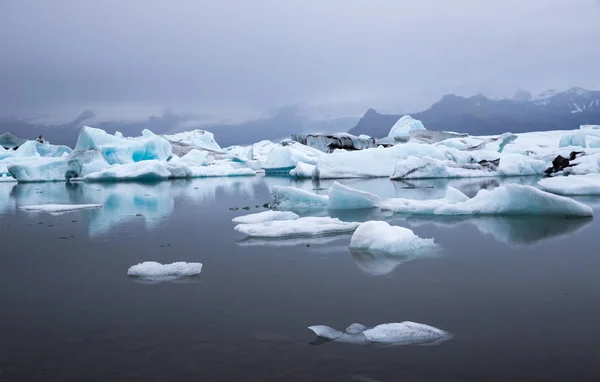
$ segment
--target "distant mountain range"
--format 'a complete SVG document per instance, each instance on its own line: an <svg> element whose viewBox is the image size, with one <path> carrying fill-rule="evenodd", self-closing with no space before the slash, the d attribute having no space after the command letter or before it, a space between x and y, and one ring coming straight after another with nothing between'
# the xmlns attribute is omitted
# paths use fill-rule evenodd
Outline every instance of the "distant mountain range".
<svg viewBox="0 0 600 382"><path fill-rule="evenodd" d="M580 88L572 88L563 92L548 91L534 97L529 92L519 90L513 99L493 99L480 95L467 98L455 95L447 95L428 109L410 116L422 121L427 129L452 131L477 135L499 134L507 131L515 133L529 131L537 131L567 129L575 129L584 124L600 124L600 91L591 91ZM378 138L387 136L392 126L402 115L379 114L371 108L349 132L356 135L365 134Z"/></svg>
<svg viewBox="0 0 600 382"><path fill-rule="evenodd" d="M208 116L180 114L168 112L137 121L100 121L92 110L86 110L71 121L61 124L43 124L33 120L0 118L0 133L9 132L28 139L34 139L41 135L52 143L74 146L81 127L86 124L103 129L110 133L120 131L126 136L140 136L142 130L146 128L158 134L172 133L199 128L212 131L220 145L248 144L267 139L272 140L286 138L296 133L321 132L325 133L346 132L357 135L366 134L376 138L385 137L402 114L381 114L371 108L361 117L360 104L297 105L280 108L266 113L255 119L237 123L216 122ZM600 124L600 91L590 91L580 88L574 88L561 92L551 90L533 97L530 92L519 90L512 99L492 99L482 95L467 97L447 95L424 111L410 114L413 118L421 120L427 129L452 131L477 135L488 135L500 133L565 129L576 129L582 124Z"/></svg>
<svg viewBox="0 0 600 382"><path fill-rule="evenodd" d="M262 140L273 140L287 138L296 133L305 133L321 131L326 132L345 132L357 123L361 117L361 113L354 109L311 109L297 105L293 105L268 112L257 118L243 122L235 123L214 122L207 119L203 119L196 115L189 115L166 112L159 116L154 116L138 121L110 121L96 122L96 114L89 110L85 111L71 121L61 124L43 124L30 120L10 118L0 119L0 132L11 132L19 136L31 139L43 135L45 139L53 143L74 146L80 129L87 124L104 130L111 134L120 131L126 136L140 136L143 129L148 129L157 134L173 133L196 129L204 129L213 132L217 141L224 147L237 144L249 144Z"/></svg>

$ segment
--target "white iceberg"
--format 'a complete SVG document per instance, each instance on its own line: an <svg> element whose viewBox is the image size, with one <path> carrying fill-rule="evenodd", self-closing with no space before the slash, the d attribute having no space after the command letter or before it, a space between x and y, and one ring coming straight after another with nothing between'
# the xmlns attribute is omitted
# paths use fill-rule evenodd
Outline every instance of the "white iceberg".
<svg viewBox="0 0 600 382"><path fill-rule="evenodd" d="M289 175L293 177L300 178L311 178L315 168L315 165L307 164L309 163L297 162L296 167L289 171Z"/></svg>
<svg viewBox="0 0 600 382"><path fill-rule="evenodd" d="M269 153L264 162L263 167L267 173L276 173L287 174L291 170L296 167L298 163L304 163L312 165L315 165L319 157L322 153L317 150L293 141L282 141L281 145L274 147Z"/></svg>
<svg viewBox="0 0 600 382"><path fill-rule="evenodd" d="M412 130L426 130L426 129L422 122L418 120L414 119L409 115L405 115L398 120L391 129L387 137L397 138L395 137L409 137Z"/></svg>
<svg viewBox="0 0 600 382"><path fill-rule="evenodd" d="M202 269L202 263L197 263L177 262L169 264L163 264L152 261L147 261L130 267L127 272L127 276L144 278L161 281L166 281L178 278L196 276L200 274Z"/></svg>
<svg viewBox="0 0 600 382"><path fill-rule="evenodd" d="M270 238L315 236L332 235L352 232L361 224L354 222L344 222L338 219L327 217L304 217L295 220L277 221L271 221L262 223L246 224L241 224L234 227L235 230L247 236L251 237Z"/></svg>
<svg viewBox="0 0 600 382"><path fill-rule="evenodd" d="M585 132L580 132L575 134L562 136L559 143L559 147L566 147L573 146L586 147L586 136Z"/></svg>
<svg viewBox="0 0 600 382"><path fill-rule="evenodd" d="M600 195L600 174L596 173L589 173L591 174L582 175L560 176L549 178L545 178L539 181L538 184L543 190L556 194L563 195Z"/></svg>
<svg viewBox="0 0 600 382"><path fill-rule="evenodd" d="M411 230L407 228L396 226L390 226L386 221L369 221L361 224L353 234L349 248L357 250L363 250L388 254L417 254L421 251L430 250L436 247L433 239L424 239L419 237Z"/></svg>
<svg viewBox="0 0 600 382"><path fill-rule="evenodd" d="M103 170L91 173L83 178L86 181L155 181L168 179L171 175L167 163L156 160L147 160L145 161L112 166Z"/></svg>
<svg viewBox="0 0 600 382"><path fill-rule="evenodd" d="M177 142L182 143L186 145L194 146L205 150L214 151L223 151L219 145L214 138L214 136L211 132L203 130L198 129L179 133L166 135L162 136L171 142Z"/></svg>
<svg viewBox="0 0 600 382"><path fill-rule="evenodd" d="M270 206L275 209L286 210L322 209L327 208L329 199L328 195L320 195L301 189L289 186L273 186L271 192L272 199Z"/></svg>
<svg viewBox="0 0 600 382"><path fill-rule="evenodd" d="M19 208L27 211L44 212L56 215L80 210L91 209L96 209L104 206L101 204L45 204L41 205L36 205L20 206Z"/></svg>
<svg viewBox="0 0 600 382"><path fill-rule="evenodd" d="M299 215L289 211L274 211L270 210L268 211L240 216L232 219L232 222L239 224L246 224L261 223L271 221L294 220L298 219Z"/></svg>
<svg viewBox="0 0 600 382"><path fill-rule="evenodd" d="M368 328L361 324L355 323L346 328L343 332L324 325L317 325L309 327L318 337L329 340L339 342L359 344L405 345L418 344L439 344L452 338L451 334L443 330L428 325L407 321L399 323L388 323L378 325L372 328Z"/></svg>
<svg viewBox="0 0 600 382"><path fill-rule="evenodd" d="M142 137L132 138L121 138L107 133L100 129L84 126L79 135L77 143L74 151L98 150L110 165L123 164L151 160L168 161L172 155L172 149L171 145L165 138L158 136L147 130L142 131Z"/></svg>
<svg viewBox="0 0 600 382"><path fill-rule="evenodd" d="M568 198L542 191L531 186L525 186L513 184L508 184L492 190L480 190L475 197L466 201L437 207L433 212L438 215L555 215L581 217L588 217L593 216L593 210L589 206Z"/></svg>
<svg viewBox="0 0 600 382"><path fill-rule="evenodd" d="M329 190L328 208L333 210L338 209L367 209L376 207L379 200L378 196L369 193L345 186L335 181Z"/></svg>

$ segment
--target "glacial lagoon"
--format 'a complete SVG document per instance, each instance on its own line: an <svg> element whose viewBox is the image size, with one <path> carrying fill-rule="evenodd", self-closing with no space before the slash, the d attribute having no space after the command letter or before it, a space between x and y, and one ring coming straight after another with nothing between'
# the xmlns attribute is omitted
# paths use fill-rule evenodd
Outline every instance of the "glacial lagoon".
<svg viewBox="0 0 600 382"><path fill-rule="evenodd" d="M0 183L0 290L1 380L122 380L321 381L461 381L470 380L527 381L600 380L596 365L600 312L598 301L600 258L597 252L598 221L586 218L542 217L405 216L378 210L308 211L303 215L330 216L346 221L382 220L410 229L421 238L433 238L439 249L419 256L395 256L348 249L351 235L268 239L248 238L234 230L233 217L264 211L273 186L292 186L325 195L334 181L298 181L287 177L252 177L179 180L150 183ZM319 324L341 329L358 322L368 327L403 321L425 323L453 334L443 343L388 346L327 341L318 338L307 327ZM537 177L393 181L386 179L340 180L345 185L384 197L441 198L449 185L472 197L482 188L491 189L507 183L536 184ZM203 263L199 276L168 280L146 280L127 276L128 268L143 261ZM56 215L24 210L19 207L51 203L66 204L99 203L104 207ZM574 198L598 210L600 198Z"/></svg>

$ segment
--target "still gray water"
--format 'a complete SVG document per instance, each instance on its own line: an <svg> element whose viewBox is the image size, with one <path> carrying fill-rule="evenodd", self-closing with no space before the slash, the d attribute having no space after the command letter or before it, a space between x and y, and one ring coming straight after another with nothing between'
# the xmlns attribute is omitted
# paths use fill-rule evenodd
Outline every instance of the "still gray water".
<svg viewBox="0 0 600 382"><path fill-rule="evenodd" d="M249 240L233 230L232 217L265 210L272 185L292 185L324 194L332 182L299 182L284 178L255 177L150 183L80 184L49 183L31 184L0 183L0 381L9 381L383 381L600 381L600 332L598 222L590 219L537 218L409 217L370 211L339 212L331 215L347 221L383 220L412 229L419 237L434 238L441 248L435 253L416 258L376 256L348 251L349 235L305 239ZM437 346L380 347L316 341L309 325L326 325L341 329L357 321L368 326L408 320L431 325L454 334L452 339ZM445 186L453 185L471 196L481 188L493 188L504 182L535 183L533 178L449 181L393 182L386 179L341 181L347 185L388 197L434 198L443 196ZM127 277L128 267L147 260L169 263L177 261L202 262L202 275L174 282L146 283ZM51 203L102 203L102 208L57 215L19 210L19 206ZM588 198L583 202L600 207L600 199Z"/></svg>

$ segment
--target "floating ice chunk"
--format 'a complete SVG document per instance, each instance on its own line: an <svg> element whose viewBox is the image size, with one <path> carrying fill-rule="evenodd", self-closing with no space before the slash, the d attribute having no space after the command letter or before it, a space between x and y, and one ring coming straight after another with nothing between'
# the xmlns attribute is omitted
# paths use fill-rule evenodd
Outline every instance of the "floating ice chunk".
<svg viewBox="0 0 600 382"><path fill-rule="evenodd" d="M410 130L426 130L426 129L421 121L414 119L409 115L405 115L398 120L391 129L387 137L397 138L395 137L410 137Z"/></svg>
<svg viewBox="0 0 600 382"><path fill-rule="evenodd" d="M162 135L169 141L174 142L178 142L198 147L202 149L214 151L221 151L221 148L214 138L214 136L211 132L203 130L198 129L194 130L185 132L167 135Z"/></svg>
<svg viewBox="0 0 600 382"><path fill-rule="evenodd" d="M319 337L325 339L337 342L360 344L402 345L421 344L439 344L452 338L451 334L440 329L428 325L407 321L400 323L389 323L378 325L372 328L368 328L361 324L352 324L343 332L324 325L318 325L307 327Z"/></svg>
<svg viewBox="0 0 600 382"><path fill-rule="evenodd" d="M65 181L65 175L68 169L68 165L67 161L61 158L39 158L8 165L7 170L12 176L20 182L32 182L55 181Z"/></svg>
<svg viewBox="0 0 600 382"><path fill-rule="evenodd" d="M287 173L296 166L299 162L315 165L318 158L321 152L317 150L295 142L291 142L281 146L277 146L272 149L265 160L263 167L267 173L275 173L280 172Z"/></svg>
<svg viewBox="0 0 600 382"><path fill-rule="evenodd" d="M271 191L272 200L270 204L272 208L283 210L293 210L316 209L327 208L329 197L325 195L320 195L304 190L293 187L285 186L274 186Z"/></svg>
<svg viewBox="0 0 600 382"><path fill-rule="evenodd" d="M251 237L273 238L284 237L294 237L311 236L332 235L352 232L361 224L353 222L344 222L338 219L327 217L305 217L294 220L278 221L271 221L262 223L246 224L237 225L234 229L239 232Z"/></svg>
<svg viewBox="0 0 600 382"><path fill-rule="evenodd" d="M364 332L367 328L366 326L359 323L354 323L352 324L346 328L345 332L349 334L358 334Z"/></svg>
<svg viewBox="0 0 600 382"><path fill-rule="evenodd" d="M367 341L376 343L395 344L416 344L436 341L448 336L449 333L437 328L428 325L407 321L400 323L394 323L382 324L370 329L365 330L363 333Z"/></svg>
<svg viewBox="0 0 600 382"><path fill-rule="evenodd" d="M309 163L298 162L295 168L291 169L289 173L290 176L300 178L311 178L314 170L315 169L315 165L307 164Z"/></svg>
<svg viewBox="0 0 600 382"><path fill-rule="evenodd" d="M538 215L587 216L594 216L591 208L574 200L539 190L533 187L513 184L508 184L497 188L491 191L480 190L475 197L463 202L438 206L433 213L440 215Z"/></svg>
<svg viewBox="0 0 600 382"><path fill-rule="evenodd" d="M299 215L289 211L270 211L266 211L237 217L232 219L232 222L240 224L246 224L261 223L271 221L294 220L298 219Z"/></svg>
<svg viewBox="0 0 600 382"><path fill-rule="evenodd" d="M171 280L182 277L189 277L199 275L202 269L202 264L200 263L177 262L169 264L163 264L151 261L147 261L130 267L127 272L128 276L145 278L157 280Z"/></svg>
<svg viewBox="0 0 600 382"><path fill-rule="evenodd" d="M18 208L28 211L43 212L49 213L55 215L64 214L62 213L72 212L80 210L91 209L98 209L104 206L101 204L46 204L42 205L36 205L22 206Z"/></svg>
<svg viewBox="0 0 600 382"><path fill-rule="evenodd" d="M329 192L328 209L367 209L376 207L379 200L379 197L370 193L354 189L343 185L335 181Z"/></svg>
<svg viewBox="0 0 600 382"><path fill-rule="evenodd" d="M600 174L596 173L592 173L585 175L559 176L550 178L546 178L539 181L538 184L543 190L556 194L563 195L600 195Z"/></svg>
<svg viewBox="0 0 600 382"><path fill-rule="evenodd" d="M466 201L470 199L456 188L448 187L444 198L440 199L419 200L400 198L394 198L381 200L379 203L380 209L391 211L395 213L414 214L433 214L437 208Z"/></svg>
<svg viewBox="0 0 600 382"><path fill-rule="evenodd" d="M387 222L381 221L370 221L362 223L354 233L351 240L350 249L357 249L377 252L389 254L415 254L421 251L430 250L436 247L433 239L423 239L415 235L413 231L407 228L396 226L390 226Z"/></svg>
<svg viewBox="0 0 600 382"><path fill-rule="evenodd" d="M107 133L100 129L84 126L80 132L76 146L74 151L99 150L109 164L123 164L151 160L167 161L172 155L172 149L171 145L165 138L155 135L147 129L142 132L143 136L135 138L121 138Z"/></svg>

